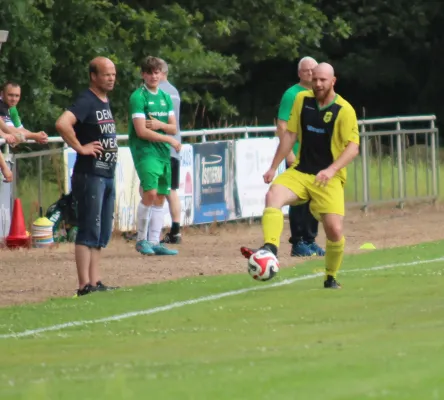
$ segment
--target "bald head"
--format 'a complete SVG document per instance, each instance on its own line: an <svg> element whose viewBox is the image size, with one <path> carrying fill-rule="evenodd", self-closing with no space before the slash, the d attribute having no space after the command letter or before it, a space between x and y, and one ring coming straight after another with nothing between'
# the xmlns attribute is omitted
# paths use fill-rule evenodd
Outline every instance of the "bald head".
<svg viewBox="0 0 444 400"><path fill-rule="evenodd" d="M332 65L324 62L319 64L313 69L313 74L318 73L316 74L320 74L331 77L332 79L335 75L334 74L334 69Z"/></svg>
<svg viewBox="0 0 444 400"><path fill-rule="evenodd" d="M327 63L319 63L313 70L312 87L316 98L320 104L326 101L327 103L333 100L334 96L335 96L334 87L336 80L333 67Z"/></svg>
<svg viewBox="0 0 444 400"><path fill-rule="evenodd" d="M114 63L108 58L99 56L90 61L89 68L90 82L91 86L100 91L106 93L113 89L116 77L116 69Z"/></svg>
<svg viewBox="0 0 444 400"><path fill-rule="evenodd" d="M114 67L114 63L109 59L105 57L99 56L90 61L89 68L90 77L92 72L96 74L100 72L100 70L101 70L107 67Z"/></svg>

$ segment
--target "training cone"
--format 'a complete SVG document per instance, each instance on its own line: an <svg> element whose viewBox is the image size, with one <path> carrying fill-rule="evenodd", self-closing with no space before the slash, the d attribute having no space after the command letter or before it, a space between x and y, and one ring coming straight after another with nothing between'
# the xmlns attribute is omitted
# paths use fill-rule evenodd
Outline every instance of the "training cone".
<svg viewBox="0 0 444 400"><path fill-rule="evenodd" d="M372 250L377 248L371 243L365 243L359 247L361 248L360 249Z"/></svg>
<svg viewBox="0 0 444 400"><path fill-rule="evenodd" d="M21 201L20 199L15 199L14 203L13 212L9 234L6 239L6 244L8 248L29 247L30 241L30 236L26 229L24 216Z"/></svg>

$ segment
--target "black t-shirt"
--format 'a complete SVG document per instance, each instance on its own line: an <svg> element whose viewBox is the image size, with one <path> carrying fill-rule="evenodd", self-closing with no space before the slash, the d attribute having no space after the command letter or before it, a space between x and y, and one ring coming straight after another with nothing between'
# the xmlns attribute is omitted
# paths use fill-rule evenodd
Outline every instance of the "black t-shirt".
<svg viewBox="0 0 444 400"><path fill-rule="evenodd" d="M88 89L81 93L74 103L68 110L74 114L77 120L74 128L78 141L83 145L96 141L100 141L102 145L103 149L102 155L96 158L92 156L86 156L78 154L76 160L74 167L74 173L87 173L110 178L114 177L114 173L117 160L118 148L117 143L115 122L111 111L109 102L104 102L97 97L91 90Z"/></svg>

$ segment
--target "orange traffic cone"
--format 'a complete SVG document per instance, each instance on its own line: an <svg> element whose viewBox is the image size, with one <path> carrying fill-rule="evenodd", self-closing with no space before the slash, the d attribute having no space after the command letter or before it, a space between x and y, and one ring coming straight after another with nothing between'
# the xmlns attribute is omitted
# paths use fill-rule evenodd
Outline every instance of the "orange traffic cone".
<svg viewBox="0 0 444 400"><path fill-rule="evenodd" d="M29 247L30 243L30 237L27 232L26 229L24 216L21 201L20 199L15 199L14 203L13 214L9 234L6 239L6 244L8 248Z"/></svg>

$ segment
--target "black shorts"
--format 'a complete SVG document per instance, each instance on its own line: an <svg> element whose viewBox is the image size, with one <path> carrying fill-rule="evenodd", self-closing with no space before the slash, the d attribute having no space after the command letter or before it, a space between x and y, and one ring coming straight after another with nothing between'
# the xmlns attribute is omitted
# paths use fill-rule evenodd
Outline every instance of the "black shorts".
<svg viewBox="0 0 444 400"><path fill-rule="evenodd" d="M176 158L172 157L171 158L171 190L176 190L179 188L180 178L180 160Z"/></svg>

